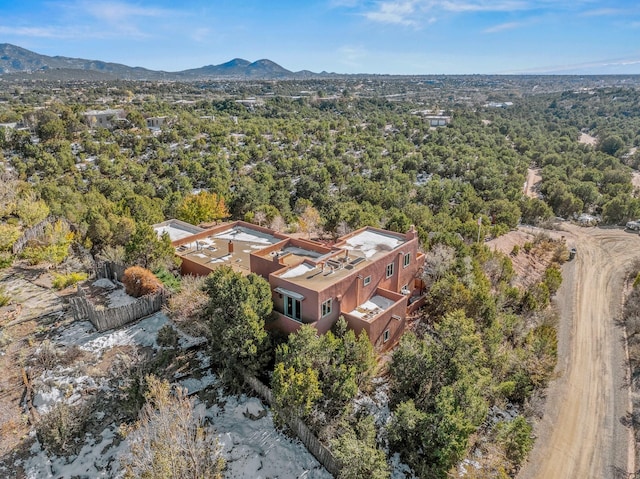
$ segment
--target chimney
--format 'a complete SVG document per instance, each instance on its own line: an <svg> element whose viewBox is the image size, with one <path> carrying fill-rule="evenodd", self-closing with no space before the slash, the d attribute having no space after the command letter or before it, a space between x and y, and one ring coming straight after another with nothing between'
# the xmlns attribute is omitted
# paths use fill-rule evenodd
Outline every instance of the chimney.
<svg viewBox="0 0 640 479"><path fill-rule="evenodd" d="M412 224L409 229L409 230L406 234L407 240L410 240L415 238L419 235L418 234L416 230L415 225Z"/></svg>
<svg viewBox="0 0 640 479"><path fill-rule="evenodd" d="M229 240L228 245L228 254L231 255L233 254L234 250L234 245L232 240Z"/></svg>

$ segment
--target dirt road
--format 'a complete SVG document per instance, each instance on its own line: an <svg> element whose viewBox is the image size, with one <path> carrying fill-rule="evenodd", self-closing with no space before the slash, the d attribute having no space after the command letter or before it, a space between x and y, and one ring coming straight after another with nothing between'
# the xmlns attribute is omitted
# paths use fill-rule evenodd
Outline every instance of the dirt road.
<svg viewBox="0 0 640 479"><path fill-rule="evenodd" d="M569 246L576 245L578 252L576 259L564 266L564 282L556 297L560 314L557 377L550 385L544 416L536 428L537 440L528 462L519 475L519 479L576 479L627 478L627 471L634 471L633 448L629 429L625 426L626 416L630 411L623 331L614 322L620 311L624 271L631 261L640 257L640 237L617 229L584 228L568 225L566 235Z"/></svg>
<svg viewBox="0 0 640 479"><path fill-rule="evenodd" d="M523 191L526 196L530 198L540 198L540 194L538 190L539 184L542 180L540 168L529 168L527 171L527 179Z"/></svg>

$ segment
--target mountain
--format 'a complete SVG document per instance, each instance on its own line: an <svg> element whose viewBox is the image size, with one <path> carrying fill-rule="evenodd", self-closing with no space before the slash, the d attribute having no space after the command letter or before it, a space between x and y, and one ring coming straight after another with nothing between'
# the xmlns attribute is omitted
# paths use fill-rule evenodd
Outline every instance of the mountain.
<svg viewBox="0 0 640 479"><path fill-rule="evenodd" d="M157 71L115 63L59 56L53 57L39 54L11 44L0 44L0 75L10 78L20 77L26 74L36 76L45 79L53 79L62 77L68 79L96 79L94 78L137 80L168 80L237 79L271 79L294 78L307 78L317 75L311 72L305 71L296 73L286 69L272 61L267 59L262 59L252 63L244 59L236 58L220 65L209 65L198 68L175 72Z"/></svg>

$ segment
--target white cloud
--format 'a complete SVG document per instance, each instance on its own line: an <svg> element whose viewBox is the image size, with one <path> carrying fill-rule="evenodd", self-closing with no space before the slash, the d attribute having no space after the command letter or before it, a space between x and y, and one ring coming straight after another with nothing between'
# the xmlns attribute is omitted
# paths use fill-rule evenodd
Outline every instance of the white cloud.
<svg viewBox="0 0 640 479"><path fill-rule="evenodd" d="M376 22L385 23L405 25L415 25L414 15L416 10L416 0L393 0L379 3L377 10L367 12L363 15L368 19Z"/></svg>
<svg viewBox="0 0 640 479"><path fill-rule="evenodd" d="M413 26L417 26L432 22L435 16L446 13L453 14L462 14L482 12L507 13L545 10L550 11L559 11L574 10L582 5L591 3L592 0L460 0L382 0L370 5L369 9L362 13L367 19L377 22Z"/></svg>
<svg viewBox="0 0 640 479"><path fill-rule="evenodd" d="M500 24L488 28L483 31L483 33L496 33L508 30L512 30L520 27L524 25L523 23L519 22L508 22Z"/></svg>

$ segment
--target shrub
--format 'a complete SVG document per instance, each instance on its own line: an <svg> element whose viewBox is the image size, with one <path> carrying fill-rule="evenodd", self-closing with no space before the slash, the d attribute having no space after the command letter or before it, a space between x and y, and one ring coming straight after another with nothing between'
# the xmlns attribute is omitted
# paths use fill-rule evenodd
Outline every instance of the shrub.
<svg viewBox="0 0 640 479"><path fill-rule="evenodd" d="M3 251L4 252L0 252L0 269L2 269L10 267L13 263L14 257L11 253Z"/></svg>
<svg viewBox="0 0 640 479"><path fill-rule="evenodd" d="M532 427L523 416L519 416L507 423L499 423L497 427L497 438L504 448L508 460L517 468L524 460L533 446Z"/></svg>
<svg viewBox="0 0 640 479"><path fill-rule="evenodd" d="M74 285L87 279L88 278L88 274L84 272L75 272L67 274L54 274L53 287L60 290L72 285Z"/></svg>
<svg viewBox="0 0 640 479"><path fill-rule="evenodd" d="M204 416L196 411L193 401L186 396L185 391L179 388L171 395L171 387L167 381L162 381L152 376L147 376L148 391L145 395L146 401L135 424L122 427L121 431L129 441L129 454L121 459L126 478L152 477L162 479L191 477L196 478L221 479L224 462L215 432L204 424Z"/></svg>
<svg viewBox="0 0 640 479"><path fill-rule="evenodd" d="M0 224L0 251L7 251L11 249L16 240L20 237L21 233L20 228L14 225L10 225L5 223L6 224Z"/></svg>
<svg viewBox="0 0 640 479"><path fill-rule="evenodd" d="M0 307L2 307L7 306L10 302L11 301L11 297L7 294L3 288L0 288Z"/></svg>
<svg viewBox="0 0 640 479"><path fill-rule="evenodd" d="M181 286L180 291L169 298L167 305L169 315L174 321L181 322L189 321L197 319L203 313L208 301L208 296L203 290L205 279L204 277L184 276L181 281Z"/></svg>
<svg viewBox="0 0 640 479"><path fill-rule="evenodd" d="M523 248L526 253L530 253L534 246L532 242L526 242L523 246Z"/></svg>
<svg viewBox="0 0 640 479"><path fill-rule="evenodd" d="M176 330L171 326L167 324L162 327L158 332L157 337L157 342L159 346L166 347L170 347L175 348L178 344L178 334Z"/></svg>
<svg viewBox="0 0 640 479"><path fill-rule="evenodd" d="M175 276L169 271L164 267L162 267L154 271L154 275L163 283L164 287L173 293L180 291L181 286L181 282L179 278Z"/></svg>
<svg viewBox="0 0 640 479"><path fill-rule="evenodd" d="M562 275L560 269L554 266L550 266L545 270L544 277L544 281L551 295L555 294L559 288L562 282Z"/></svg>
<svg viewBox="0 0 640 479"><path fill-rule="evenodd" d="M72 441L80 436L83 431L85 412L83 408L77 407L73 407L63 402L57 402L49 412L41 416L36 426L36 433L39 440L47 451L59 455L72 452L73 445Z"/></svg>
<svg viewBox="0 0 640 479"><path fill-rule="evenodd" d="M162 288L162 284L151 271L141 267L133 266L125 270L122 280L127 294L134 297L139 297L155 293Z"/></svg>
<svg viewBox="0 0 640 479"><path fill-rule="evenodd" d="M35 352L35 357L36 363L45 369L50 369L54 367L58 362L59 354L54 344L48 340L44 340Z"/></svg>
<svg viewBox="0 0 640 479"><path fill-rule="evenodd" d="M517 245L514 245L512 250L511 253L512 256L517 256L520 250L520 246L516 244Z"/></svg>

